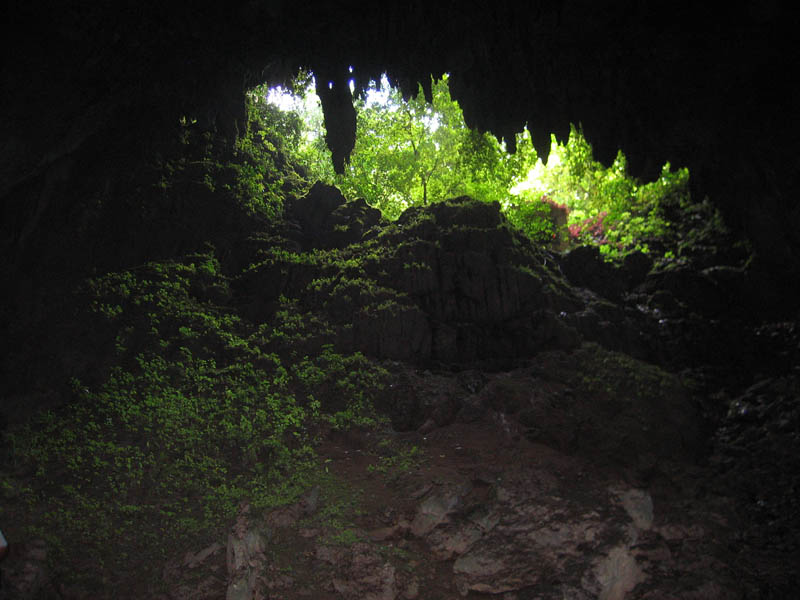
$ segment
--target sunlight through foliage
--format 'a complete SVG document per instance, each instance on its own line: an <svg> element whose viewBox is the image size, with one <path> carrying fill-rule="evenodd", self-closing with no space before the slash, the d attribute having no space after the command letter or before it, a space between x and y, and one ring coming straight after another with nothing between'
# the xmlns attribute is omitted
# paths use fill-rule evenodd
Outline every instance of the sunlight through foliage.
<svg viewBox="0 0 800 600"><path fill-rule="evenodd" d="M348 198L361 197L392 220L409 207L465 195L500 204L509 220L536 241L559 251L578 244L597 244L609 259L636 250L650 252L653 240L666 234L669 227L661 206L666 201L678 204L688 202L688 171L665 165L659 180L644 184L627 173L627 160L621 150L610 167L594 161L592 148L579 127L572 126L568 140L561 144L551 135L551 151L546 164L538 157L527 129L517 135L516 153L512 154L491 133L472 131L466 126L459 104L451 98L447 75L432 83L433 103L426 103L421 85L417 96L404 100L385 74L379 82L371 81L364 94L354 100L357 112L357 142L344 174L335 175L325 141L321 106L310 74L302 74L292 89L262 88L253 93L257 101L298 117L303 126L295 158L307 167L311 178L338 186Z"/></svg>

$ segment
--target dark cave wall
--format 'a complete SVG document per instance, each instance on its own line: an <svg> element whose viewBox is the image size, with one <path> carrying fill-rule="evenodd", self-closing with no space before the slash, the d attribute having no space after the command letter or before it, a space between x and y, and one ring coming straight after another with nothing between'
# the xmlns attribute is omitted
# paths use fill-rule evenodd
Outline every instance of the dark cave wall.
<svg viewBox="0 0 800 600"><path fill-rule="evenodd" d="M511 139L527 122L541 151L546 152L550 130L565 138L570 122L582 123L599 159L610 163L619 147L627 153L633 173L652 178L665 161L690 168L697 193L709 194L733 224L752 238L762 256L772 267L796 270L800 242L795 231L800 164L797 153L786 151L799 133L795 111L799 88L790 71L799 51L791 44L799 10L777 2L759 2L719 11L695 3L562 1L527 5L502 0L466 10L461 3L262 2L240 1L199 8L162 3L126 2L94 6L70 1L55 7L32 3L9 10L0 119L0 196L3 200L3 242L6 257L19 254L45 215L57 209L59 194L52 191L55 180L63 189L82 174L70 168L77 155L95 152L116 135L131 152L130 163L145 160L182 114L232 140L245 124L243 90L263 81L286 82L302 65L333 78L354 64L359 86L384 71L409 94L431 74L451 73L452 90L470 124ZM328 120L339 125L328 137L342 161L351 143L351 116L340 94L330 104Z"/></svg>

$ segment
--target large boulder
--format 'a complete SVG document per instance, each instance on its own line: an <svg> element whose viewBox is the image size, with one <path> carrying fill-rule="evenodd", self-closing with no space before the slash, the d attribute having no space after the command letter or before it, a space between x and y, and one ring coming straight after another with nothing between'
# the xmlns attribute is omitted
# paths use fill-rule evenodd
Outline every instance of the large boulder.
<svg viewBox="0 0 800 600"><path fill-rule="evenodd" d="M383 285L390 286L406 296L429 317L432 343L430 358L447 362L460 362L491 357L509 357L529 355L545 347L574 347L578 342L577 335L554 316L563 311L574 310L580 304L560 277L547 266L542 252L520 233L509 227L497 203L485 203L463 197L426 207L410 209L402 215L395 226L384 231L380 237L388 243L382 261L372 269Z"/></svg>
<svg viewBox="0 0 800 600"><path fill-rule="evenodd" d="M621 275L618 268L604 261L597 246L579 246L565 254L561 259L560 264L562 271L572 285L589 289L609 299L619 301L625 289L625 277Z"/></svg>
<svg viewBox="0 0 800 600"><path fill-rule="evenodd" d="M341 248L360 241L366 232L381 222L382 218L380 211L369 206L364 199L347 201L338 188L317 181L306 195L289 203L286 209L286 219L296 227L295 240L306 250L316 248Z"/></svg>
<svg viewBox="0 0 800 600"><path fill-rule="evenodd" d="M511 360L549 348L571 349L580 343L579 335L566 323L564 315L583 306L541 249L535 247L526 237L508 225L497 203L485 203L465 197L405 211L393 225L380 221L362 201L345 202L336 189L318 184L302 199L294 203L287 213L300 227L302 248L329 248L330 252L291 252L281 248L266 249L237 282L238 290L250 303L249 316L258 321L269 321L278 309L282 298L296 300L305 312L330 325L330 342L341 351L360 351L373 357L422 362L460 363L489 359ZM354 213L364 218L352 220Z"/></svg>

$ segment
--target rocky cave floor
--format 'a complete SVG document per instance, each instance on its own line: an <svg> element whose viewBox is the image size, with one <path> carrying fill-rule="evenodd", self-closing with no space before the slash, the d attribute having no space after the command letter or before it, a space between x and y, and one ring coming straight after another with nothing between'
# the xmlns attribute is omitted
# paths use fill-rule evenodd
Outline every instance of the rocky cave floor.
<svg viewBox="0 0 800 600"><path fill-rule="evenodd" d="M644 412L621 409L613 416L608 399L570 387L582 358L556 350L531 360L526 366L487 377L449 425L439 426L432 421L412 432L358 430L328 433L318 452L327 475L296 503L261 514L244 503L228 535L174 554L157 581L136 581L135 574L124 574L131 586L119 595L159 600L242 599L480 599L694 599L786 597L798 555L796 542L774 531L796 527L796 514L772 514L769 523L751 521L771 498L761 497L752 505L728 493L723 465L731 450L693 456L682 440L698 430L691 410L664 423L657 407ZM432 400L440 402L455 390L474 387L475 372L446 375L423 372L410 375ZM51 583L43 598L92 598L86 590ZM688 401L679 386L655 398L686 405ZM589 410L551 410L568 397L572 406L590 406ZM36 546L28 548L28 575L36 572ZM650 437L657 442L651 453L640 450ZM770 482L763 480L762 497L770 492ZM763 469L774 474L774 465L765 463ZM602 352L591 345L582 352ZM760 461L770 459L762 447ZM534 409L518 410L523 402Z"/></svg>
<svg viewBox="0 0 800 600"><path fill-rule="evenodd" d="M711 314L734 286L742 294L753 287L739 267L714 263L658 272L628 264L628 270L604 278L596 255L583 251L558 259L571 289L548 286L534 262L516 271L503 263L520 264L519 243L505 229L498 211L472 202L430 208L398 222L410 244L387 243L401 259L398 275L387 258L371 271L377 281L418 300L402 305L402 320L390 314L340 332L339 342L380 356L393 378L384 401L394 427L378 430L323 431L318 449L321 479L296 503L263 513L243 504L228 533L176 551L155 580L136 577L137 558L116 596L157 600L246 599L448 600L481 598L567 600L788 598L797 589L800 521L800 432L798 337L794 322L746 322L731 312ZM42 598L92 598L93 592L47 576L46 548L34 541L22 542L3 566L6 591L37 585ZM364 223L365 206L333 200L326 226L317 198L305 219L297 208L295 228L324 241L323 228L340 236L339 222ZM486 350L522 356L490 367L480 355L498 336L518 341ZM447 363L473 366L435 369L413 364L414 356L435 353ZM330 293L312 302L352 318L353 311ZM420 308L440 326L434 332L395 328L413 325ZM477 314L477 304L448 305L458 295L480 296L493 314ZM303 292L306 276L294 270L278 289ZM261 277L275 279L274 261L243 282L244 291ZM513 320L533 303L549 310L535 320ZM628 279L626 289L610 289L608 282ZM476 247L493 248L489 263ZM453 323L473 323L453 335ZM90 569L77 561L60 569ZM504 290L495 303L485 291ZM428 266L408 275L407 264ZM267 309L252 304L250 314Z"/></svg>
<svg viewBox="0 0 800 600"><path fill-rule="evenodd" d="M165 568L163 598L225 598L422 599L490 598L517 599L689 599L785 597L798 556L796 543L774 531L793 527L794 514L773 514L769 524L752 522L754 507L726 494L721 455L690 457L678 442L673 457L641 452L640 446L648 435L659 438L668 432L648 433L648 428L666 427L676 439L697 428L689 412L667 424L622 414L602 437L595 437L594 419L609 419L607 403L579 392L573 396L576 404L594 404L594 408L580 414L546 410L574 392L564 380L541 378L554 361L568 374L571 356L557 351L532 361L527 367L493 376L451 424L440 427L429 421L420 431L406 433L357 431L331 435L319 450L332 480L311 490L299 503L261 515L244 506L227 540L214 540L205 548L192 549ZM536 405L536 425L530 426L530 413L508 414L508 400L516 395ZM442 389L464 384L428 373L427 392L441 396ZM339 494L349 499L333 527L328 504ZM685 397L667 396L659 399L685 403ZM772 499L759 498L756 511Z"/></svg>

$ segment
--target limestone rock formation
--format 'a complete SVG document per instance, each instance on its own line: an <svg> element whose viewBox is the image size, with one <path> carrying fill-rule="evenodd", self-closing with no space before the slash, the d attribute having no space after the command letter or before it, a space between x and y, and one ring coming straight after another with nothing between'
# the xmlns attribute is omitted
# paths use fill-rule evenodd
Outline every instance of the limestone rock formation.
<svg viewBox="0 0 800 600"><path fill-rule="evenodd" d="M287 207L286 214L290 227L293 223L299 228L297 241L303 250L315 248L325 249L332 248L343 248L351 244L358 243L370 229L380 224L383 220L380 211L367 205L363 198L348 202L337 188L317 182L305 196L294 201Z"/></svg>
<svg viewBox="0 0 800 600"><path fill-rule="evenodd" d="M345 202L337 190L317 184L306 197L291 205L288 216L300 226L291 235L303 244L313 243L318 248L340 248L344 252L329 255L330 267L291 253L273 252L242 276L240 290L254 298L252 318L267 321L280 296L297 298L306 309L332 324L337 347L361 351L371 356L424 363L432 361L464 363L471 360L525 356L545 348L571 348L579 342L577 334L557 316L580 305L545 254L507 224L499 206L465 198L408 209L394 224L384 223L361 201ZM335 267L336 261L345 266L344 271Z"/></svg>
<svg viewBox="0 0 800 600"><path fill-rule="evenodd" d="M74 375L101 381L117 331L83 328L73 288L77 280L112 270L147 271L150 260L175 261L204 242L234 237L221 258L236 266L222 276L196 277L180 308L226 304L197 320L245 324L236 334L264 337L255 363L286 342L292 364L323 347L365 354L390 375L381 408L393 426L392 431L321 434L325 489L282 507L239 513L229 538L217 531L166 561L160 579L142 581L132 556L126 580L141 586L106 593L171 600L218 598L476 598L490 593L506 600L635 600L788 597L798 589L798 317L794 287L799 277L800 155L788 147L799 137L795 4L769 2L720 6L693 2L487 2L322 3L235 1L187 9L177 3L81 3L68 0L46 10L38 3L16 3L7 10L0 84L0 274L7 288L0 303L3 378L14 394L2 399L3 420L15 425L35 411L85 399L66 383ZM429 76L446 72L469 125L500 135L513 150L514 134L527 124L539 154L546 159L552 131L563 141L571 123L580 123L598 158L609 164L621 147L634 174L654 178L665 161L691 170L693 194L719 206L734 231L746 234L754 252L705 234L682 242L674 260L652 264L641 254L611 268L590 248L558 259L509 228L497 207L462 199L408 210L395 224L386 223L363 201L347 201L333 188L317 185L270 224L240 213L220 211L199 166L208 157L183 154L175 138L191 133L235 153L247 120L245 93L256 84L287 82L301 67L315 70L336 170L343 169L356 134L350 79L357 93L383 72L407 94L430 91ZM65 570L93 572L83 556L51 560L58 548L34 539L19 541L3 567L3 594L24 598L95 598L105 593L66 584ZM65 504L33 506L30 500L77 492L65 479L27 487L2 486L3 514L14 528L33 511L68 511ZM164 185L157 168L169 171L178 161L187 166L178 193L169 198L143 192ZM12 460L2 477L27 477ZM341 394L322 399L335 407L348 402ZM685 218L703 222L702 210Z"/></svg>
<svg viewBox="0 0 800 600"><path fill-rule="evenodd" d="M528 124L539 155L547 157L552 131L563 141L571 123L582 123L598 157L609 165L622 147L634 174L653 179L666 160L691 169L698 194L709 193L741 231L746 229L772 267L793 268L799 243L789 224L796 220L797 158L784 147L798 132L791 115L798 82L788 74L798 52L791 41L798 10L787 3L699 8L691 1L638 7L610 2L589 4L576 0L522 4L505 0L467 7L416 1L389 6L360 3L316 5L240 1L187 14L183 9L157 5L132 10L67 2L48 12L21 5L10 11L12 58L3 65L4 103L0 125L5 143L0 151L0 197L9 196L9 209L22 217L11 226L13 239L35 227L37 212L59 210L42 190L68 162L102 154L122 132L128 145L145 146L183 118L233 142L246 125L244 90L261 82L286 83L302 66L316 71L336 169L341 169L354 143L355 119L349 86L351 78L358 92L384 72L409 95L417 93L419 83L430 96L429 76L450 72L453 97L461 103L468 125L493 132L513 149L515 133ZM74 183L81 177L73 171L66 179Z"/></svg>
<svg viewBox="0 0 800 600"><path fill-rule="evenodd" d="M257 588L264 598L320 597L385 600L490 595L505 598L639 600L661 598L733 599L742 597L726 545L734 512L728 501L696 503L694 478L702 476L686 446L700 441L698 432L690 433L697 419L678 384L654 386L652 368L644 364L613 365L614 354L586 346L587 357L556 351L533 358L525 369L492 375L474 390L487 406L482 416L467 423L455 421L403 438L421 446L428 457L418 469L396 473L388 486L361 470L368 459L361 448L389 448L382 442L341 438L329 464L333 475L351 477L370 509L353 519L345 542L340 523L323 518L337 510L324 504L331 501L311 492L316 513L307 511L307 500L260 515L253 512L245 525L240 515L228 549L251 548L243 555L248 573L259 572ZM608 363L608 384L616 395L627 396L643 410L637 418L605 403L596 384L580 380L591 354ZM473 373L442 375L418 389L421 396L444 388L465 390ZM237 584L240 570L233 569L228 589L229 598ZM646 390L661 389L663 395L646 401ZM276 576L290 564L292 577L280 579ZM672 421L658 411L676 410ZM642 385L642 396L636 396L630 386ZM618 416L606 427L610 412Z"/></svg>

